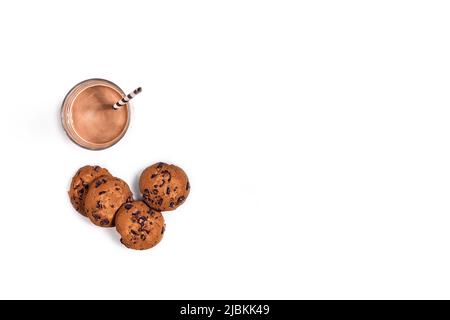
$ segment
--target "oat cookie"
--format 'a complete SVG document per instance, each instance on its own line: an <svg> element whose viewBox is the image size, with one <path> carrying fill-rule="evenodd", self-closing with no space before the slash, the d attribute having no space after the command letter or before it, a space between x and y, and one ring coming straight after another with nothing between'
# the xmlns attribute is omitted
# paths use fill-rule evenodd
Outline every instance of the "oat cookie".
<svg viewBox="0 0 450 320"><path fill-rule="evenodd" d="M130 203L126 203L118 210L116 217L116 229L121 236L121 241L126 247L137 250L142 250L151 248L160 242L165 231L165 226L164 219L160 212L150 208L142 201L135 201Z"/></svg>
<svg viewBox="0 0 450 320"><path fill-rule="evenodd" d="M89 187L90 183L97 178L103 176L111 176L108 170L103 168L99 166L94 166L88 165L79 169L74 176L71 183L70 189L68 192L71 202L74 208L80 213L85 216L84 204L85 196Z"/></svg>
<svg viewBox="0 0 450 320"><path fill-rule="evenodd" d="M124 203L132 201L132 193L128 185L122 180L118 178L105 176L96 179L91 183L85 198L85 211L90 220L95 224L102 227L113 227L115 224L115 214Z"/></svg>
<svg viewBox="0 0 450 320"><path fill-rule="evenodd" d="M139 184L145 203L152 208L161 211L169 211L174 210L179 206L184 203L188 196L190 191L190 184L186 173L179 167L160 162L145 169L141 175Z"/></svg>

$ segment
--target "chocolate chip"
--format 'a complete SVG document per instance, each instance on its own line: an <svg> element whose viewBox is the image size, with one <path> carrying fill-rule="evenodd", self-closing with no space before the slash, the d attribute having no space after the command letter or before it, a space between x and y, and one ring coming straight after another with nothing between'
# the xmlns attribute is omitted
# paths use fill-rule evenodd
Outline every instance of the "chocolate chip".
<svg viewBox="0 0 450 320"><path fill-rule="evenodd" d="M101 219L101 217L97 214L93 213L95 214L92 214L93 218L97 221Z"/></svg>
<svg viewBox="0 0 450 320"><path fill-rule="evenodd" d="M140 227L144 227L145 223L145 220L146 222L148 218L146 217L141 216L140 218L139 216L138 223L142 226Z"/></svg>
<svg viewBox="0 0 450 320"><path fill-rule="evenodd" d="M105 219L101 221L100 224L100 225L104 226L102 225L108 225L110 223L109 220Z"/></svg>
<svg viewBox="0 0 450 320"><path fill-rule="evenodd" d="M190 183L188 180L186 186L186 191L190 189Z"/></svg>
<svg viewBox="0 0 450 320"><path fill-rule="evenodd" d="M132 213L133 216L137 216L142 212L138 210L139 211L135 211L134 213Z"/></svg>
<svg viewBox="0 0 450 320"><path fill-rule="evenodd" d="M106 192L106 191L102 191L97 194L100 195L107 193Z"/></svg>
<svg viewBox="0 0 450 320"><path fill-rule="evenodd" d="M178 205L182 204L185 200L185 197L184 196L180 196L177 201L177 205Z"/></svg>
<svg viewBox="0 0 450 320"><path fill-rule="evenodd" d="M98 166L94 166L94 169L97 173L100 169L100 167Z"/></svg>
<svg viewBox="0 0 450 320"><path fill-rule="evenodd" d="M173 208L175 204L172 200L169 205L170 208Z"/></svg>
<svg viewBox="0 0 450 320"><path fill-rule="evenodd" d="M158 190L156 189L155 189L151 192L155 195L159 194L158 193Z"/></svg>
<svg viewBox="0 0 450 320"><path fill-rule="evenodd" d="M96 208L101 209L102 207L102 203L101 205L100 201L97 201L96 206Z"/></svg>
<svg viewBox="0 0 450 320"><path fill-rule="evenodd" d="M144 191L144 195L146 192L146 194L150 193L149 189L145 189Z"/></svg>
<svg viewBox="0 0 450 320"><path fill-rule="evenodd" d="M163 226L161 232L161 234L164 234L165 230L165 226Z"/></svg>
<svg viewBox="0 0 450 320"><path fill-rule="evenodd" d="M171 178L171 173L167 170L163 170L162 172L161 170L161 175L162 173L163 177L168 177L168 182L170 182L172 177Z"/></svg>
<svg viewBox="0 0 450 320"><path fill-rule="evenodd" d="M120 188L116 187L115 189L116 191L120 191Z"/></svg>
<svg viewBox="0 0 450 320"><path fill-rule="evenodd" d="M158 200L157 204L160 206L162 205L163 201L163 199L162 198Z"/></svg>
<svg viewBox="0 0 450 320"><path fill-rule="evenodd" d="M162 168L165 164L166 163L160 162L158 164L157 162L157 167L158 169Z"/></svg>
<svg viewBox="0 0 450 320"><path fill-rule="evenodd" d="M130 204L128 203L124 205L124 208L127 210L131 209L133 206Z"/></svg>
<svg viewBox="0 0 450 320"><path fill-rule="evenodd" d="M163 179L160 185L159 186L159 187L163 187L166 182L164 179Z"/></svg>
<svg viewBox="0 0 450 320"><path fill-rule="evenodd" d="M132 230L129 231L134 235L138 235L138 233L136 231Z"/></svg>
<svg viewBox="0 0 450 320"><path fill-rule="evenodd" d="M79 192L80 194L84 194L85 190L86 189L80 189Z"/></svg>
<svg viewBox="0 0 450 320"><path fill-rule="evenodd" d="M170 187L167 187L166 192L167 195L170 195Z"/></svg>
<svg viewBox="0 0 450 320"><path fill-rule="evenodd" d="M96 189L97 188L102 184L103 184L102 180L97 180L95 184Z"/></svg>
<svg viewBox="0 0 450 320"><path fill-rule="evenodd" d="M156 184L152 187L157 188L158 188L158 185Z"/></svg>
<svg viewBox="0 0 450 320"><path fill-rule="evenodd" d="M146 236L142 234L141 233L140 239L144 241L145 239L146 241Z"/></svg>
<svg viewBox="0 0 450 320"><path fill-rule="evenodd" d="M85 184L84 187L84 189L87 189L85 190L89 189L89 184Z"/></svg>
<svg viewBox="0 0 450 320"><path fill-rule="evenodd" d="M156 174L152 174L150 178L153 179L158 175Z"/></svg>

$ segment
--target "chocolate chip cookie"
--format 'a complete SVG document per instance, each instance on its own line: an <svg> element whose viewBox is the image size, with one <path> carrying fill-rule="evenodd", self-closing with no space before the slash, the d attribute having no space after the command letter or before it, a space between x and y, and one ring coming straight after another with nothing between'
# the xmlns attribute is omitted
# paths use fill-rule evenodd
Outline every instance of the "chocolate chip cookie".
<svg viewBox="0 0 450 320"><path fill-rule="evenodd" d="M184 203L188 196L190 191L190 186L188 178L185 172L179 167L160 162L145 169L141 175L139 184L141 193L146 204L152 208L161 211L170 211L175 209L179 206Z"/></svg>
<svg viewBox="0 0 450 320"><path fill-rule="evenodd" d="M160 212L150 208L142 201L136 201L129 203L124 203L116 214L116 229L121 236L121 241L126 247L137 250L142 250L151 248L160 242L165 231L165 226L164 219Z"/></svg>
<svg viewBox="0 0 450 320"><path fill-rule="evenodd" d="M120 207L126 202L132 202L132 193L128 185L122 180L118 178L109 176L104 176L96 179L91 183L87 192L84 205L86 214L95 225L103 227L113 227L115 224L115 216Z"/></svg>
<svg viewBox="0 0 450 320"><path fill-rule="evenodd" d="M94 166L88 165L79 169L74 176L71 183L70 189L68 192L71 202L74 208L80 213L85 216L86 216L84 205L85 196L88 190L90 183L97 178L103 176L111 176L108 170L103 168L99 166Z"/></svg>

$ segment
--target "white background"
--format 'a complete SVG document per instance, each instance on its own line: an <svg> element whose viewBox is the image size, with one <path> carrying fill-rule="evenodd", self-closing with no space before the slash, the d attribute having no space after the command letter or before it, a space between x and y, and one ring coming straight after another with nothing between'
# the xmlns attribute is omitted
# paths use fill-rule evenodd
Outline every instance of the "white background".
<svg viewBox="0 0 450 320"><path fill-rule="evenodd" d="M450 18L450 3L446 1L84 1L0 1L0 90L2 95L1 130L0 298L135 298L158 299L183 298L309 298L450 298ZM114 229L96 228L72 209L66 193L72 176L81 165L100 164L129 183L136 193L139 174L148 165L158 161L174 163L187 170L193 189L186 203L176 211L166 214L167 231L161 244L148 251L131 251L122 246ZM77 147L64 134L59 119L60 103L69 89L78 82L95 76L113 80L127 92L141 85L145 91L135 99L131 127L122 141L106 151L94 152Z"/></svg>

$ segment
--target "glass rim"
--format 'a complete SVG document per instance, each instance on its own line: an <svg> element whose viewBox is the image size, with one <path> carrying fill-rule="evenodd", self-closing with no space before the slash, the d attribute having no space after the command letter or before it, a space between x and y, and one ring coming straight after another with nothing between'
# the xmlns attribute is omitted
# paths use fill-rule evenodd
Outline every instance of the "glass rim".
<svg viewBox="0 0 450 320"><path fill-rule="evenodd" d="M126 104L127 116L126 124L120 134L112 140L107 142L98 144L86 141L77 134L80 140L76 140L74 136L70 131L71 128L76 134L76 130L68 122L67 110L68 106L68 100L74 93L79 88L86 84L86 83L93 82L93 85L84 87L81 91L76 94L77 95L89 88L105 84L106 87L109 87L118 92L123 96L127 94L116 84L112 81L101 78L89 78L78 83L71 88L65 96L62 102L61 107L61 120L63 128L66 134L72 142L81 147L88 150L97 151L103 150L111 147L118 143L124 136L128 130L130 122L131 114L131 106L130 101ZM86 143L82 144L84 140ZM70 126L70 130L68 127Z"/></svg>

